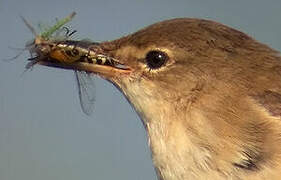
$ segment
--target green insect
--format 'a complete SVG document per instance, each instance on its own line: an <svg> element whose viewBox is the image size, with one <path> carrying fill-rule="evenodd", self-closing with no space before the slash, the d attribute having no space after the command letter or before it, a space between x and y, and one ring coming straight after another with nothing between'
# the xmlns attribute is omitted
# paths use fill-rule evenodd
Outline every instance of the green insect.
<svg viewBox="0 0 281 180"><path fill-rule="evenodd" d="M26 70L32 67L36 64L41 61L54 61L57 63L72 63L79 62L97 64L106 64L110 65L114 62L110 59L106 59L103 55L98 55L93 51L89 47L95 43L88 41L78 41L70 39L71 35L77 31L70 32L68 28L64 27L66 23L72 20L76 13L74 12L68 16L64 19L58 20L56 24L44 31L39 34L37 34L34 28L23 18L22 19L26 25L34 35L35 37L31 42L27 43L25 49L29 50L31 56L29 59L30 62L26 65ZM79 94L80 103L83 111L85 114L90 115L93 111L94 104L95 98L95 85L93 77L95 77L91 74L83 71L75 71L75 75L76 77ZM61 32L66 32L61 36L56 35L61 33Z"/></svg>

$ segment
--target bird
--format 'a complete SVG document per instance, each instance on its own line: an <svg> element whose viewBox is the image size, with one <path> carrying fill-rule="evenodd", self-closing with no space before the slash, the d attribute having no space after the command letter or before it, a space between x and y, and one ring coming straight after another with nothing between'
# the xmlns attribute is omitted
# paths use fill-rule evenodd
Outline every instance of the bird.
<svg viewBox="0 0 281 180"><path fill-rule="evenodd" d="M97 43L89 45L89 50L114 60L114 64L106 65L102 64L76 63L61 64L60 67L76 70L82 70L93 73L109 81L119 89L134 108L142 121L147 134L153 161L159 180L193 180L218 179L247 180L280 179L281 173L281 62L280 53L267 45L259 42L252 37L240 31L217 22L210 20L191 18L176 18L155 23L129 35L114 40ZM58 67L58 63L42 61L38 64Z"/></svg>

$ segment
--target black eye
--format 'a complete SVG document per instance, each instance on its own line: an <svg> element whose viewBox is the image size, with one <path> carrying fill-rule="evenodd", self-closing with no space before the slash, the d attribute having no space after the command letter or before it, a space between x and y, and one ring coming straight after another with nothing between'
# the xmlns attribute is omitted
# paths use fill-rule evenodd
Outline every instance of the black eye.
<svg viewBox="0 0 281 180"><path fill-rule="evenodd" d="M146 58L146 62L149 68L151 69L155 69L159 68L165 64L169 58L167 54L165 52L154 50L155 51L151 51L147 53Z"/></svg>

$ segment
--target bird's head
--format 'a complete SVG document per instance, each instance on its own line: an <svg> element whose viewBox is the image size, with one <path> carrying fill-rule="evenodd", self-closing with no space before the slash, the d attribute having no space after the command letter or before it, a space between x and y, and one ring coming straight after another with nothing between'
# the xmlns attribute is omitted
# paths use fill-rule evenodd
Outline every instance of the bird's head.
<svg viewBox="0 0 281 180"><path fill-rule="evenodd" d="M143 120L149 133L153 153L157 154L155 163L159 170L164 173L163 177L170 177L171 173L176 174L184 174L186 169L195 168L189 172L195 172L197 167L203 169L211 166L215 169L231 169L224 171L231 173L232 166L247 169L257 167L255 163L261 160L260 152L266 151L262 142L270 131L265 120L269 117L256 103L253 97L262 97L265 88L274 87L269 79L279 83L280 73L276 77L270 70L277 72L274 68L281 67L276 65L279 58L276 52L267 46L259 43L244 33L212 21L196 19L180 18L157 23L132 34L116 40L86 45L95 55L95 53L112 60L112 63L95 64L89 63L72 63L65 65L54 65L77 70L83 70L94 73L110 81L120 89L135 108ZM39 62L40 64L53 66L54 64L47 62ZM184 177L188 177L190 173L186 173Z"/></svg>
<svg viewBox="0 0 281 180"><path fill-rule="evenodd" d="M185 108L195 101L202 91L208 91L212 88L220 89L221 84L225 84L238 78L232 78L238 75L241 71L249 66L248 62L241 60L241 57L250 57L258 52L262 53L270 50L265 46L261 45L245 34L221 24L211 21L197 19L179 18L165 21L154 24L134 33L116 40L103 42L98 44L88 44L88 48L97 53L109 58L114 59L114 65L82 64L78 63L68 64L66 68L84 70L97 74L115 84L125 95L144 119L148 119L153 117L157 114L171 111L175 108L181 110ZM49 65L45 61L40 64Z"/></svg>

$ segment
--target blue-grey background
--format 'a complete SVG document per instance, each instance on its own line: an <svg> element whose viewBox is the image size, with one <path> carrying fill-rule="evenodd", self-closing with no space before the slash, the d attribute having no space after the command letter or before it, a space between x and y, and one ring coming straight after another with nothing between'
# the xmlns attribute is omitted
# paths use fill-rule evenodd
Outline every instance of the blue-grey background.
<svg viewBox="0 0 281 180"><path fill-rule="evenodd" d="M73 72L63 70L37 66L31 71L23 73L28 54L27 52L15 60L8 62L0 61L0 180L86 180L90 179L105 180L113 179L118 180L156 180L156 176L153 168L149 149L147 145L145 132L140 120L120 92L109 83L103 80L98 79L96 83L96 105L94 115L89 117L82 113L79 102ZM56 18L63 18L74 10L78 13L71 25L77 31L76 38L90 38L97 41L114 39L135 31L145 26L161 20L177 17L192 17L212 19L226 24L243 31L279 50L281 49L281 40L280 36L281 28L281 1L271 0L238 0L234 1L214 0L210 1L196 0L138 0L62 0L0 0L0 60L15 56L18 52L7 47L24 47L25 43L33 37L18 16L22 15L35 25L40 22L52 24Z"/></svg>

